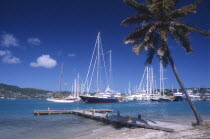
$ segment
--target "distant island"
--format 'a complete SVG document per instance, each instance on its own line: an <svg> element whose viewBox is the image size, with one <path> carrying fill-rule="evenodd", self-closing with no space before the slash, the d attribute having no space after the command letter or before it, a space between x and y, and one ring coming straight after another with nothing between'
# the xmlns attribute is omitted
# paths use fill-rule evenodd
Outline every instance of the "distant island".
<svg viewBox="0 0 210 139"><path fill-rule="evenodd" d="M59 94L58 93L54 91L50 91L41 89L33 88L21 88L17 86L4 84L2 83L0 83L0 98L14 98L31 99L44 99L48 98L55 97ZM69 91L63 91L61 92L62 96L67 96L71 94L71 92Z"/></svg>
<svg viewBox="0 0 210 139"><path fill-rule="evenodd" d="M48 98L57 97L58 93L56 91L52 91L40 89L34 88L21 88L17 86L0 83L0 98L13 98L30 99L44 99ZM187 91L194 94L199 93L199 94L201 97L205 95L210 93L210 89L206 88L187 88ZM172 93L177 91L177 89L176 89L165 89L165 93L167 96L171 96L174 94ZM64 97L66 97L72 94L72 92L70 91L61 91L61 95ZM122 93L122 97L123 96L127 95L127 93ZM183 92L181 91L183 90L179 89L180 92ZM93 96L96 93L92 93Z"/></svg>

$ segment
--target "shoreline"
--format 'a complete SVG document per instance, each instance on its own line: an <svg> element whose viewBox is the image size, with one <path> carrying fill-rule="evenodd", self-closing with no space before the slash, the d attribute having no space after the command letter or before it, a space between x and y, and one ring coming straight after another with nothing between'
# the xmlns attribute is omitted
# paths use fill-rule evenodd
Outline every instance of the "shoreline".
<svg viewBox="0 0 210 139"><path fill-rule="evenodd" d="M172 133L156 130L141 128L127 128L125 127L117 129L109 125L108 127L104 127L100 129L96 130L91 133L83 135L81 135L77 137L74 138L77 139L175 139L179 138L186 139L210 139L210 120L208 120L204 122L206 122L206 126L208 123L208 126L200 127L202 126L194 127L184 130L176 131ZM181 124L184 125L189 125L189 122L185 122Z"/></svg>
<svg viewBox="0 0 210 139"><path fill-rule="evenodd" d="M110 124L108 125L105 123L77 116L78 115L60 115L38 116L34 116L32 112L36 109L46 110L49 107L53 109L61 109L65 108L70 109L74 109L78 107L82 109L89 109L91 106L95 109L99 108L112 109L114 110L113 115L117 115L117 111L120 111L120 115L124 116L128 116L137 117L138 113L142 115L142 119L149 119L151 120L172 123L187 125L191 125L192 121L195 121L195 118L189 107L186 103L146 103L148 102L140 103L133 103L109 104L101 104L97 105L91 104L89 105L81 103L65 104L50 103L44 100L35 99L37 100L16 99L18 100L6 100L2 101L0 110L1 114L0 119L1 124L0 128L1 138L4 139L12 138L23 139L29 138L32 139L50 138L55 139L65 139L74 138L78 139L87 138L94 139L100 138L104 139L109 138L113 139L116 138L122 139L126 138L138 138L142 137L146 138L159 138L162 136L166 136L169 138L170 136L182 138L182 136L189 136L191 134L190 131L184 131L172 133L168 133L160 131L148 129L138 128L134 129L128 128L117 128ZM210 103L208 102L203 103L197 101L196 105L198 108L202 118L210 122L210 108ZM199 135L199 130L193 130ZM153 136L154 133L160 136ZM187 132L189 135L183 135ZM205 134L202 130L200 133Z"/></svg>

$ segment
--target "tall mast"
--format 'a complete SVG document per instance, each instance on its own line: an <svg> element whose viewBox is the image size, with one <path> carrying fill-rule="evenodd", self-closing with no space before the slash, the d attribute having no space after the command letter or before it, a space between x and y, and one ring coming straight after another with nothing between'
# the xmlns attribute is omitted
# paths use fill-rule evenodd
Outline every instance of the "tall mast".
<svg viewBox="0 0 210 139"><path fill-rule="evenodd" d="M99 31L96 40L96 42L94 48L94 50L92 54L91 61L89 66L87 75L85 80L84 87L89 93L92 82L93 77L95 81L94 84L94 90L98 93L100 90L102 86L101 81L102 77L102 73L101 68L104 68L105 70L106 81L106 85L109 86L109 81L107 77L107 73L105 61L103 49L101 41L100 33ZM101 63L102 62L104 63Z"/></svg>
<svg viewBox="0 0 210 139"><path fill-rule="evenodd" d="M162 66L161 62L163 61L160 61L160 93L161 95L162 87L162 67L161 64Z"/></svg>
<svg viewBox="0 0 210 139"><path fill-rule="evenodd" d="M173 83L172 85L172 94L173 92Z"/></svg>
<svg viewBox="0 0 210 139"><path fill-rule="evenodd" d="M151 66L151 90L153 90L149 93L154 94L154 79L153 68Z"/></svg>
<svg viewBox="0 0 210 139"><path fill-rule="evenodd" d="M79 95L84 95L84 82L82 78L81 85L81 93L80 91L81 94Z"/></svg>
<svg viewBox="0 0 210 139"><path fill-rule="evenodd" d="M96 79L97 77L96 81L97 93L99 92L99 75L100 61L100 33L99 31L97 38L98 45L97 46L97 76Z"/></svg>
<svg viewBox="0 0 210 139"><path fill-rule="evenodd" d="M155 94L158 94L157 89L157 84L155 79Z"/></svg>
<svg viewBox="0 0 210 139"><path fill-rule="evenodd" d="M74 95L72 94L74 91L74 87L72 83L71 92L72 97Z"/></svg>
<svg viewBox="0 0 210 139"><path fill-rule="evenodd" d="M145 80L145 75L147 68L148 67L145 67L144 72L139 85L138 90L140 93L143 88L144 89L143 87L142 89L143 82L144 78Z"/></svg>
<svg viewBox="0 0 210 139"><path fill-rule="evenodd" d="M162 90L162 96L164 96L165 89L164 86L164 80L163 69L163 65L161 60L160 63L160 93Z"/></svg>
<svg viewBox="0 0 210 139"><path fill-rule="evenodd" d="M77 82L75 78L74 83L74 98L76 98L76 94L77 90L76 87L77 89L76 85L76 81Z"/></svg>
<svg viewBox="0 0 210 139"><path fill-rule="evenodd" d="M131 96L131 82L129 80L129 85L128 92Z"/></svg>
<svg viewBox="0 0 210 139"><path fill-rule="evenodd" d="M79 80L80 76L79 78L79 74L78 72L77 79L77 91L76 98L80 97L79 96L80 87Z"/></svg>
<svg viewBox="0 0 210 139"><path fill-rule="evenodd" d="M164 94L165 90L164 81L164 76L163 71L164 73L162 61L160 61L160 93L162 90L162 96L166 95Z"/></svg>
<svg viewBox="0 0 210 139"><path fill-rule="evenodd" d="M109 72L109 82L108 86L111 87L111 83L112 71L112 51L110 49L109 54L110 54L109 57L110 62L110 66L109 69L110 67Z"/></svg>
<svg viewBox="0 0 210 139"><path fill-rule="evenodd" d="M62 75L64 63L62 63L61 68L60 76L59 87L58 97L61 98L61 94L62 80Z"/></svg>
<svg viewBox="0 0 210 139"><path fill-rule="evenodd" d="M97 37L94 48L91 58L91 59L88 70L85 81L84 86L84 87L89 94L89 84L88 80L90 71L92 66L93 58L94 60L95 53L97 46L98 41L97 43L98 39L98 35ZM98 58L96 56L96 59L95 60ZM95 63L96 63L97 62L95 62ZM94 63L94 65L95 65L95 64ZM95 66L94 67L95 69ZM91 83L90 82L90 84L91 84Z"/></svg>
<svg viewBox="0 0 210 139"><path fill-rule="evenodd" d="M147 77L146 82L147 80L146 85L146 91L148 95L149 89L149 77L148 64L146 68L147 72L146 79Z"/></svg>
<svg viewBox="0 0 210 139"><path fill-rule="evenodd" d="M163 65L162 66L162 81L163 93L163 97L165 94L165 87L164 80L165 80L164 76L164 72Z"/></svg>
<svg viewBox="0 0 210 139"><path fill-rule="evenodd" d="M149 94L152 94L152 68L150 66L149 71L149 88L150 86L149 90Z"/></svg>

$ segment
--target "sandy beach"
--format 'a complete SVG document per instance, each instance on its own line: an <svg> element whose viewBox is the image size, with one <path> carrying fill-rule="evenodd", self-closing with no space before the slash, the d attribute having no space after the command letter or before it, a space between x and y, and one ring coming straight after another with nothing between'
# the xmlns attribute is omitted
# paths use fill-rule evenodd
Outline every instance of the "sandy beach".
<svg viewBox="0 0 210 139"><path fill-rule="evenodd" d="M125 128L117 129L110 126L109 127L105 127L101 129L94 131L91 133L90 134L77 137L76 139L210 139L210 121L206 121L206 123L207 123L205 127L193 127L190 129L178 131L176 131L172 133L170 133L162 131L148 129L140 128L131 129L129 128ZM188 124L190 123L183 123L183 125Z"/></svg>

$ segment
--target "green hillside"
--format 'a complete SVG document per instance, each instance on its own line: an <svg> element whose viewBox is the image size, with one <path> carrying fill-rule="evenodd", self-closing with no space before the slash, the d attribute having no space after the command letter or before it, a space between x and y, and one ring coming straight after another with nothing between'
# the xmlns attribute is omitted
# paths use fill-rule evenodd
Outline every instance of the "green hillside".
<svg viewBox="0 0 210 139"><path fill-rule="evenodd" d="M34 88L21 88L17 86L4 84L2 83L0 83L0 98L38 98L43 99L53 97L54 97L58 94L56 92L45 90ZM64 96L70 95L70 92L66 91L60 93Z"/></svg>

